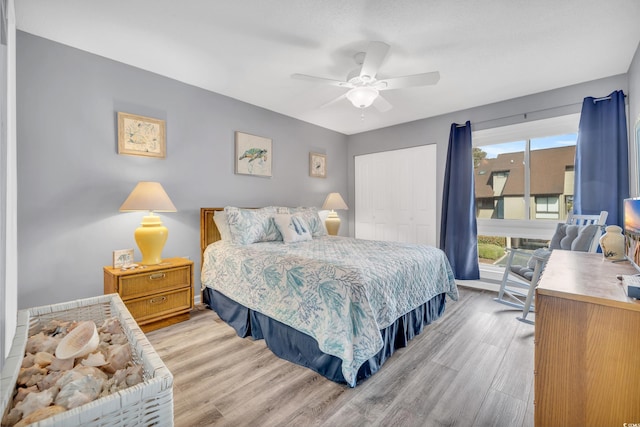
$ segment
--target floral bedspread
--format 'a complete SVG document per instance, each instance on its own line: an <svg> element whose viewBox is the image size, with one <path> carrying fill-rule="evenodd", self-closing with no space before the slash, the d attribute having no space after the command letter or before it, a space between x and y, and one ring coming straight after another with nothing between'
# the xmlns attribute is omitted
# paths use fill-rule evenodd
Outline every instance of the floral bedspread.
<svg viewBox="0 0 640 427"><path fill-rule="evenodd" d="M220 241L209 246L205 252L201 279L203 286L211 287L250 309L260 312L313 337L322 351L341 359L344 378L351 386L355 386L357 371L362 364L377 353L383 346L380 330L390 325L397 319L438 294L445 293L453 300L457 300L458 294L452 270L444 253L439 249L424 245L364 240L324 235L310 241L287 245L280 241L256 243L242 246Z"/></svg>

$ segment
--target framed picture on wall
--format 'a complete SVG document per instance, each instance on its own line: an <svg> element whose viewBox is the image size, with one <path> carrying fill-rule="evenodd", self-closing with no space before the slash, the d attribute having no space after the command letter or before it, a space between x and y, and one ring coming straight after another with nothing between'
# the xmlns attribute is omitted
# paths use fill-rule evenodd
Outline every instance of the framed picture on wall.
<svg viewBox="0 0 640 427"><path fill-rule="evenodd" d="M157 119L136 115L120 112L118 112L118 154L165 158L166 152L165 129L165 121Z"/></svg>
<svg viewBox="0 0 640 427"><path fill-rule="evenodd" d="M235 173L249 175L264 177L272 177L272 159L273 155L272 148L272 140L268 138L235 131Z"/></svg>
<svg viewBox="0 0 640 427"><path fill-rule="evenodd" d="M326 178L326 155L311 152L309 156L309 173L311 177Z"/></svg>

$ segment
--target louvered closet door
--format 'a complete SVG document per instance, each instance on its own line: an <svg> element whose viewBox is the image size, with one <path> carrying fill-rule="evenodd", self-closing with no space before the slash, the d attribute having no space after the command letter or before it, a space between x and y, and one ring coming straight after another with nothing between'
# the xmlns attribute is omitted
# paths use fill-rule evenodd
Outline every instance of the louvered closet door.
<svg viewBox="0 0 640 427"><path fill-rule="evenodd" d="M405 149L355 156L355 238L416 243L425 243L436 247L436 144Z"/></svg>

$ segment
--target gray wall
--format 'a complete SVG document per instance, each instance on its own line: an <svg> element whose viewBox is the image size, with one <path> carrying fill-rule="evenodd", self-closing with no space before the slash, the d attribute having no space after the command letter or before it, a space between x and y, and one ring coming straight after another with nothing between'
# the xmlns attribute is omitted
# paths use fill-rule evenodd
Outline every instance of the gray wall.
<svg viewBox="0 0 640 427"><path fill-rule="evenodd" d="M441 212L442 191L450 128L452 123L464 124L469 119L473 131L580 112L583 98L589 96L605 96L615 90L621 89L628 94L628 84L627 75L625 74L518 98L426 119L350 136L348 146L348 180L349 196L348 205L355 206L354 193L355 189L354 166L354 157L358 155L430 144L437 144L437 205L438 243ZM352 209L349 213L350 233L355 234L355 217Z"/></svg>
<svg viewBox="0 0 640 427"><path fill-rule="evenodd" d="M142 218L142 213L119 213L118 208L139 180L160 181L179 211L160 215L170 232L163 256L188 256L195 261L196 296L200 287L199 208L232 205L240 206L287 205L321 206L328 192L336 191L347 195L346 136L257 107L19 31L17 37L18 243L19 273L18 306L22 308L100 295L103 291L103 266L110 264L113 249L135 248L137 259L141 259L132 234ZM162 159L117 155L117 111L133 113L167 120L167 157ZM273 177L269 179L234 174L234 134L235 130L273 138ZM328 175L326 179L310 178L308 172L309 151L327 154ZM346 216L340 234L349 234Z"/></svg>
<svg viewBox="0 0 640 427"><path fill-rule="evenodd" d="M440 219L442 188L450 124L471 121L475 130L579 112L584 96L604 96L619 88L629 95L630 128L640 112L640 97L633 92L640 87L640 56L637 51L628 75L621 75L348 137L235 100L18 31L18 124L19 304L21 308L102 294L102 266L111 263L111 250L134 247L133 232L142 217L138 213L118 213L118 208L138 180L156 180L161 182L180 212L160 215L171 232L163 255L192 257L199 272L199 208L205 206L244 205L259 206L271 204L320 206L328 192L339 191L354 206L354 156L427 144L438 144L437 199L438 224ZM118 110L167 120L167 158L163 160L117 154L116 115ZM274 178L266 179L233 174L233 135L236 130L274 138ZM328 154L328 179L315 179L308 176L308 151ZM353 210L349 210L341 229L342 235L354 235ZM196 272L196 291L200 280Z"/></svg>

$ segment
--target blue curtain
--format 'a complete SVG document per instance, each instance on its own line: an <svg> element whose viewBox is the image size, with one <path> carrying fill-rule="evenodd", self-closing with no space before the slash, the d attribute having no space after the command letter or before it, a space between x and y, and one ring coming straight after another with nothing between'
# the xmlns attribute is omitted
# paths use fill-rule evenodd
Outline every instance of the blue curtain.
<svg viewBox="0 0 640 427"><path fill-rule="evenodd" d="M607 225L623 225L622 201L629 196L628 145L624 95L623 91L615 91L605 98L598 99L591 97L585 98L583 102L576 148L574 198L574 210L576 214L598 214L603 210L608 211Z"/></svg>
<svg viewBox="0 0 640 427"><path fill-rule="evenodd" d="M440 237L440 247L446 254L453 270L456 279L465 280L480 279L477 246L477 230L473 163L471 129L471 125L468 120L464 126L460 126L454 123L451 126L444 182Z"/></svg>

